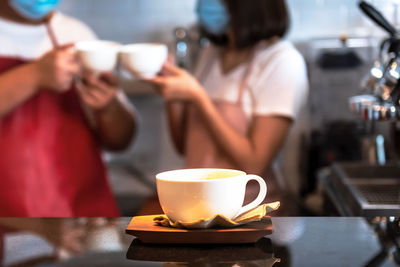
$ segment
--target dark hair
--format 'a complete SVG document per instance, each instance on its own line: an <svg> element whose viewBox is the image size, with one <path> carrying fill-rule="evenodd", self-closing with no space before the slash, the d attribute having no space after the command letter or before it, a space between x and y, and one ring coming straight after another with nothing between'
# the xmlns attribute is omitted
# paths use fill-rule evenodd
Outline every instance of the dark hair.
<svg viewBox="0 0 400 267"><path fill-rule="evenodd" d="M272 37L283 37L286 33L289 27L290 21L287 6L284 0L250 0L246 1L242 0L223 0L227 8L230 15L230 28L233 32L234 40L234 45L236 49L241 49L251 47L255 45L260 41L269 39ZM227 35L218 36L207 33L205 34L214 44L224 46L228 44L228 39Z"/></svg>

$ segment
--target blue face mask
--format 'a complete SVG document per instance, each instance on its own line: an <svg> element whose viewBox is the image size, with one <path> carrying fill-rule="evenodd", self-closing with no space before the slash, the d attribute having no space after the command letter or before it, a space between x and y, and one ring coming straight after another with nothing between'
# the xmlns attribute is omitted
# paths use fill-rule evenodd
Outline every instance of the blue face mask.
<svg viewBox="0 0 400 267"><path fill-rule="evenodd" d="M60 1L61 0L9 0L10 5L17 13L26 18L34 20L38 20L43 18L52 11L56 8Z"/></svg>
<svg viewBox="0 0 400 267"><path fill-rule="evenodd" d="M197 12L199 19L200 24L204 27L205 30L212 34L217 35L223 34L227 32L228 25L230 20L228 11L224 4L221 1L223 0L198 0Z"/></svg>

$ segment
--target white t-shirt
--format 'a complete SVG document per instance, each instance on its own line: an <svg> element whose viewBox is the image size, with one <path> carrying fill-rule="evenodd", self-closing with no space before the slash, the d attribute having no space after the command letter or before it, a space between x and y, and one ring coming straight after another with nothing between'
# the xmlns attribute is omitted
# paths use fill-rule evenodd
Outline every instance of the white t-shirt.
<svg viewBox="0 0 400 267"><path fill-rule="evenodd" d="M20 24L0 18L0 56L6 56L29 60L37 59L45 53L53 49L53 46L46 27L44 24L36 25L32 25ZM96 39L96 36L91 29L78 20L60 13L56 12L51 19L50 24L59 45L83 41Z"/></svg>
<svg viewBox="0 0 400 267"><path fill-rule="evenodd" d="M251 90L253 97L247 89L243 96L243 109L248 117L254 116L277 115L283 116L295 119L306 99L308 91L308 83L305 63L303 57L289 41L280 41L268 47L260 47L256 52L253 61L253 66L247 82L247 87ZM218 52L218 48L211 46L206 48L201 57L196 71L196 75L212 99L234 102L238 100L239 87L249 64L243 64L226 74L222 74L221 62Z"/></svg>

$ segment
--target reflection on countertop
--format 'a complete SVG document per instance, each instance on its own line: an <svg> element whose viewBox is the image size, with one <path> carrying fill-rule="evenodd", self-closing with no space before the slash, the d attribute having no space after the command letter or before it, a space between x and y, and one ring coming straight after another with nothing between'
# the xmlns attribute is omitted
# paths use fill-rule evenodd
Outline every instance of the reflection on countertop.
<svg viewBox="0 0 400 267"><path fill-rule="evenodd" d="M256 244L198 245L158 245L144 244L134 237L125 234L125 228L129 223L130 218L63 218L57 219L23 218L9 220L19 220L18 225L25 225L28 230L33 225L43 224L41 232L26 232L22 226L19 231L2 228L0 232L0 259L3 266L364 266L373 259L378 259L380 265L369 266L396 266L393 258L399 255L393 252L393 247L382 243L382 231L379 239L374 235L377 225L387 222L386 218L367 219L356 217L347 218L331 217L277 217L271 218L275 227L274 233L261 239ZM398 238L398 235L391 232L391 238ZM384 247L387 253L381 253Z"/></svg>
<svg viewBox="0 0 400 267"><path fill-rule="evenodd" d="M270 239L263 237L256 244L226 245L198 245L194 246L164 245L150 245L142 243L138 238L134 239L127 253L127 259L135 261L159 262L163 262L165 266L272 266L281 260L273 256L273 247Z"/></svg>

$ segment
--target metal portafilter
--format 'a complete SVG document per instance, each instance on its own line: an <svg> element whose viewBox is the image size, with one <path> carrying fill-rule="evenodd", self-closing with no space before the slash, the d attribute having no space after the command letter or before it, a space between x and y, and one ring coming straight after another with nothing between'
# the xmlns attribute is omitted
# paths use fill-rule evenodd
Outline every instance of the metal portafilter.
<svg viewBox="0 0 400 267"><path fill-rule="evenodd" d="M373 66L368 73L361 82L361 85L362 89L372 92L376 90L378 88L378 84L383 75L384 70L383 65L379 60L375 61Z"/></svg>
<svg viewBox="0 0 400 267"><path fill-rule="evenodd" d="M365 77L361 82L361 88L370 92L372 92L376 91L379 85L379 82L383 76L383 75L385 71L385 62L389 62L394 57L393 53L386 53L385 55L384 51L389 51L391 38L387 38L381 42L379 52L379 59L374 62L372 67L368 73Z"/></svg>
<svg viewBox="0 0 400 267"><path fill-rule="evenodd" d="M378 84L379 84L375 91L375 95L379 96L383 101L389 102L391 101L395 103L396 100L391 97L395 95L396 90L398 90L398 83L400 76L400 58L396 58L391 61L386 68L385 72L383 76L380 80Z"/></svg>

